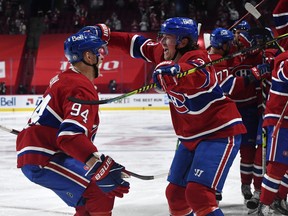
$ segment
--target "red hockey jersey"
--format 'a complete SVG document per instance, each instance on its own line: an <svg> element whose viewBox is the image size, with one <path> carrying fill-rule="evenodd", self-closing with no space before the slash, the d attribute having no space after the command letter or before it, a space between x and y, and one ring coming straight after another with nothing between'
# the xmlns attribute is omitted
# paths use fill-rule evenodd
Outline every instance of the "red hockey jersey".
<svg viewBox="0 0 288 216"><path fill-rule="evenodd" d="M284 116L281 127L283 127L288 128L288 109L283 110L288 100L288 51L287 51L275 57L274 68L272 72L272 81L271 88L270 88L268 100L267 100L263 126L276 125L279 118L280 118L281 114L284 110Z"/></svg>
<svg viewBox="0 0 288 216"><path fill-rule="evenodd" d="M85 162L97 149L93 143L93 140L99 124L98 106L84 105L72 102L67 99L71 96L86 100L99 100L98 95L93 83L85 76L73 70L69 69L51 79L50 84L44 95L41 103L37 106L29 120L27 127L21 131L17 138L16 145L18 160L17 167L21 167L26 164L42 165L44 166L51 156L57 152L62 151L76 159Z"/></svg>
<svg viewBox="0 0 288 216"><path fill-rule="evenodd" d="M243 89L247 88L246 87L245 82L245 77L241 76L239 77L234 75L231 71L231 69L235 63L234 59L229 59L216 64L214 64L214 66L216 73L218 82L220 86L228 97L233 97L234 95L238 95L242 93ZM224 57L218 54L210 54L211 60L215 60L223 58Z"/></svg>
<svg viewBox="0 0 288 216"><path fill-rule="evenodd" d="M278 35L287 34L288 30L288 2L285 0L279 0L276 6L273 11L273 20L275 24L275 28ZM279 43L286 51L288 48L288 38L286 38L284 39L279 41Z"/></svg>
<svg viewBox="0 0 288 216"><path fill-rule="evenodd" d="M217 81L215 71L213 67L206 67L178 80L178 85L170 87L167 93L169 98L170 111L174 129L178 137L189 149L193 148L194 144L204 139L212 139L228 137L246 132L240 115L237 110L235 103L225 96ZM143 36L133 35L127 33L113 32L109 44L111 46L117 47L129 53L133 58L141 58L147 61L157 64L164 61L163 54L163 50L162 45L152 40L144 38ZM190 51L184 54L177 63L180 65L182 72L189 70L210 61L206 50Z"/></svg>
<svg viewBox="0 0 288 216"><path fill-rule="evenodd" d="M260 64L272 62L269 60L274 58L278 51L279 50L274 49L266 49L265 52L261 51L255 52L252 54L248 54L244 56L243 55L242 62L237 63L239 64L237 65L233 65L231 71L232 74L236 77L243 77L247 76L252 75L251 68ZM238 108L245 107L253 105L251 106L257 106L260 108L263 99L262 95L264 88L266 89L261 82L256 82L250 84L243 89L242 90L240 94L235 94L231 96L231 99L236 103ZM266 79L264 84L268 86L268 90L270 85L269 83ZM273 68L273 64L270 63L271 67L272 68Z"/></svg>

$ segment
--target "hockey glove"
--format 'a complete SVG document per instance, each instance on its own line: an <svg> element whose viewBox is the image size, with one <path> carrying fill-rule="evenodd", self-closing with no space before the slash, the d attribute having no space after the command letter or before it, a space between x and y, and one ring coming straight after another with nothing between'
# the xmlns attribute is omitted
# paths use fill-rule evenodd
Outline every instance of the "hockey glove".
<svg viewBox="0 0 288 216"><path fill-rule="evenodd" d="M117 163L110 157L102 154L99 159L90 169L87 173L86 175L92 175L91 181L95 181L95 182L100 189L110 197L114 197L115 196L119 197L123 197L124 193L129 193L130 183L122 179L122 174L121 174L125 169L126 168Z"/></svg>
<svg viewBox="0 0 288 216"><path fill-rule="evenodd" d="M169 85L171 85L171 78L172 76L172 83L173 85L177 85L178 84L177 79L177 74L181 73L181 69L179 65L178 64L174 64L173 61L164 61L157 65L152 75L154 83L156 84L157 88L162 89L165 91L167 91L168 84ZM169 77L165 78L164 76L166 75L170 76L170 79Z"/></svg>
<svg viewBox="0 0 288 216"><path fill-rule="evenodd" d="M86 26L82 28L79 32L92 32L90 33L94 34L100 38L104 41L108 43L108 42L110 39L110 29L107 25L103 24L97 24L94 26Z"/></svg>
<svg viewBox="0 0 288 216"><path fill-rule="evenodd" d="M258 81L265 78L269 78L271 75L271 69L269 64L260 64L255 67L251 68L252 73L256 80L258 80Z"/></svg>
<svg viewBox="0 0 288 216"><path fill-rule="evenodd" d="M109 42L110 38L110 29L107 25L103 24L96 24L95 26L97 30L97 34L98 32L97 36L98 36L103 40L107 42Z"/></svg>

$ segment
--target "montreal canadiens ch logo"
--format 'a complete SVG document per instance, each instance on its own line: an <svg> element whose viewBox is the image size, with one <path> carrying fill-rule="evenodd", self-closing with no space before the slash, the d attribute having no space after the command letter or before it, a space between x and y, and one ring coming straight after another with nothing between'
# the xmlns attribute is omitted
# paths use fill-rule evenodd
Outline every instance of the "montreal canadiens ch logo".
<svg viewBox="0 0 288 216"><path fill-rule="evenodd" d="M232 69L232 74L237 77L241 77L250 75L251 73L251 69L252 65L242 65L238 66Z"/></svg>
<svg viewBox="0 0 288 216"><path fill-rule="evenodd" d="M190 110L186 107L185 103L186 99L184 95L182 94L180 94L170 91L168 96L171 102L172 102L174 106L177 111L177 112L182 113L186 113Z"/></svg>

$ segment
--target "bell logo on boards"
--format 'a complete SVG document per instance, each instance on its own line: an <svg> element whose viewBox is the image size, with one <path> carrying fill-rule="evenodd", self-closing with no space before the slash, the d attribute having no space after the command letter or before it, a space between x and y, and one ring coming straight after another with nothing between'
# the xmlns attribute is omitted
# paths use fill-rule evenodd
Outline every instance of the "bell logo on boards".
<svg viewBox="0 0 288 216"><path fill-rule="evenodd" d="M16 97L0 97L0 106L3 107L16 106Z"/></svg>

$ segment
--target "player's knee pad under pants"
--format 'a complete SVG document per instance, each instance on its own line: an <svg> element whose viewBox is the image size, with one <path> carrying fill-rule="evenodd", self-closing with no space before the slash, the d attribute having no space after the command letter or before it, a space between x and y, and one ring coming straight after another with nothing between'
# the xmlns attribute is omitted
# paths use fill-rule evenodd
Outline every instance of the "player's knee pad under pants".
<svg viewBox="0 0 288 216"><path fill-rule="evenodd" d="M186 188L175 185L170 183L166 189L166 197L168 201L171 215L184 215L190 212L189 210L193 209L193 212L202 211L206 212L204 214L209 213L218 207L215 195L215 190L212 189L200 184L192 182L189 182ZM182 214L179 213L182 212Z"/></svg>
<svg viewBox="0 0 288 216"><path fill-rule="evenodd" d="M217 208L218 206L216 199L215 192L216 191L204 185L202 185L198 183L193 182L189 182L187 185L185 192L186 200L189 205L197 215L205 215L211 212Z"/></svg>
<svg viewBox="0 0 288 216"><path fill-rule="evenodd" d="M192 211L191 207L187 204L186 200L185 193L186 188L185 187L174 185L176 184L169 183L167 187L166 188L166 197L168 202L170 213L170 214L174 216L177 215L187 215Z"/></svg>

